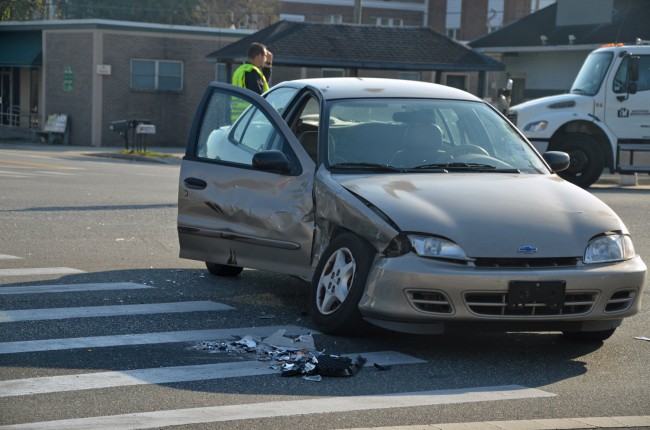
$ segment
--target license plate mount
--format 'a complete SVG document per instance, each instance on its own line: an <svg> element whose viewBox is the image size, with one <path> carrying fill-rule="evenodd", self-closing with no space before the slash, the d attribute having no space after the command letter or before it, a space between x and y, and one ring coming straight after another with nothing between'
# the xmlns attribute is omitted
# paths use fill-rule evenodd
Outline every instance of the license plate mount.
<svg viewBox="0 0 650 430"><path fill-rule="evenodd" d="M564 305L566 286L566 281L510 281L508 291L507 307L512 310L517 309L523 309L527 306L538 304L545 304L548 310L560 310Z"/></svg>

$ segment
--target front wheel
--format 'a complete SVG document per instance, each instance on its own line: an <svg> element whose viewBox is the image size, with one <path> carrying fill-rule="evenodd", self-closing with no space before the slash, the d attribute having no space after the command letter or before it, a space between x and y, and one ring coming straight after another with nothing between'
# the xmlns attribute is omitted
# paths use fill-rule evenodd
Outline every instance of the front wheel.
<svg viewBox="0 0 650 430"><path fill-rule="evenodd" d="M367 243L352 233L344 233L333 240L323 254L314 274L309 300L309 309L313 320L322 332L331 334L348 335L360 335L368 328L368 323L364 321L358 308L359 302L363 293L372 262L376 251Z"/></svg>
<svg viewBox="0 0 650 430"><path fill-rule="evenodd" d="M565 152L570 156L570 164L567 169L557 173L560 177L583 188L587 188L597 181L601 174L604 168L604 156L596 140L587 135L574 133L560 136L555 139L552 146L554 150Z"/></svg>

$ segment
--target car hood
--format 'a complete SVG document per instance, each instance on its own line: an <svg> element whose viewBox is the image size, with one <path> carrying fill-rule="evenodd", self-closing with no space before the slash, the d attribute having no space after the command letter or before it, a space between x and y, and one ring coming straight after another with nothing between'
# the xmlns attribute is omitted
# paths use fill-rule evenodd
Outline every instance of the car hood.
<svg viewBox="0 0 650 430"><path fill-rule="evenodd" d="M373 205L387 216L404 232L417 232L445 237L460 245L469 257L483 257L506 258L522 257L521 247L537 247L534 258L557 257L579 257L583 255L588 241L595 236L608 231L626 231L624 224L608 206L588 192L569 183L554 175L533 175L490 173L433 173L435 174L379 175L359 177L343 176L338 179L342 186Z"/></svg>
<svg viewBox="0 0 650 430"><path fill-rule="evenodd" d="M531 111L537 112L541 109L550 109L551 111L560 110L569 110L583 112L593 112L593 98L577 94L560 94L531 100L511 107L510 109L519 113L520 114Z"/></svg>

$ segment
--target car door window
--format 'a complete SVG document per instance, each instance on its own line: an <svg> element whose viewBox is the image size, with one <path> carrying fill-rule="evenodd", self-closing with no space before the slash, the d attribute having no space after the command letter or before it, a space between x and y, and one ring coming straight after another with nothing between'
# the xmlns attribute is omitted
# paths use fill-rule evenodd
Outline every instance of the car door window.
<svg viewBox="0 0 650 430"><path fill-rule="evenodd" d="M294 97L298 90L294 88L288 88L284 87L276 90L272 90L265 95L265 99L271 104L276 111L282 115L286 110L287 106Z"/></svg>
<svg viewBox="0 0 650 430"><path fill-rule="evenodd" d="M198 157L218 161L241 164L247 166L252 166L252 160L255 153L265 150L274 149L280 150L286 153L290 151L289 146L282 135L270 119L259 109L254 105L234 95L215 92L209 101L200 128L196 154ZM230 106L242 107L247 106L234 122L230 124L232 119ZM289 158L293 158L289 153Z"/></svg>

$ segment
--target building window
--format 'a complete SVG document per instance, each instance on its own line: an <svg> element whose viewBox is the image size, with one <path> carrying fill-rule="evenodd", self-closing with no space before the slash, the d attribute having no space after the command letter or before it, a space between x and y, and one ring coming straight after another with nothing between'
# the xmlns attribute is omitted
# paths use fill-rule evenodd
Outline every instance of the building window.
<svg viewBox="0 0 650 430"><path fill-rule="evenodd" d="M375 25L379 26L390 27L402 27L403 25L403 19L399 18L376 17L375 20Z"/></svg>
<svg viewBox="0 0 650 430"><path fill-rule="evenodd" d="M179 61L149 60L133 59L131 62L131 89L153 90L166 91L182 91L183 69L183 63Z"/></svg>
<svg viewBox="0 0 650 430"><path fill-rule="evenodd" d="M305 17L304 15L290 14L280 14L280 20L290 21L297 22L303 22L305 21Z"/></svg>
<svg viewBox="0 0 650 430"><path fill-rule="evenodd" d="M455 88L467 91L467 75L459 75L447 74L446 77L446 85Z"/></svg>
<svg viewBox="0 0 650 430"><path fill-rule="evenodd" d="M487 20L488 32L493 32L499 29L503 26L504 10L504 0L488 0Z"/></svg>
<svg viewBox="0 0 650 430"><path fill-rule="evenodd" d="M447 0L446 19L446 23L445 25L448 36L453 39L458 39L459 32L461 27L461 22L462 0Z"/></svg>
<svg viewBox="0 0 650 430"><path fill-rule="evenodd" d="M344 77L345 73L344 69L341 69L325 68L321 70L321 75L323 78L338 77Z"/></svg>
<svg viewBox="0 0 650 430"><path fill-rule="evenodd" d="M227 74L227 67L225 63L218 63L216 64L215 73L215 81L220 82L228 83Z"/></svg>
<svg viewBox="0 0 650 430"><path fill-rule="evenodd" d="M324 21L325 24L342 24L343 22L343 15L339 14L334 14L336 15L329 15L325 16Z"/></svg>
<svg viewBox="0 0 650 430"><path fill-rule="evenodd" d="M420 73L418 72L398 72L398 79L406 80L419 81L420 81Z"/></svg>

